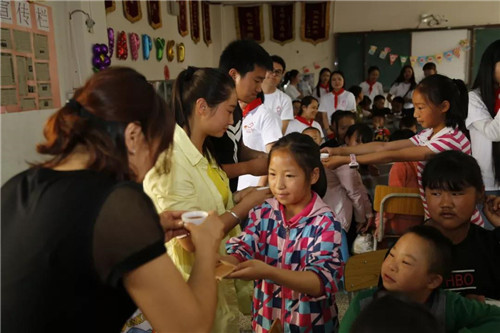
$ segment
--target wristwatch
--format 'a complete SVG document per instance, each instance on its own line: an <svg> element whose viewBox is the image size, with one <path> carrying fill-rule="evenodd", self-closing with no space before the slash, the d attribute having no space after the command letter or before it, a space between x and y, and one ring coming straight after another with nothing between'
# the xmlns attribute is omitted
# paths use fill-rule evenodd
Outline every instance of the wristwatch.
<svg viewBox="0 0 500 333"><path fill-rule="evenodd" d="M350 154L350 160L349 167L353 169L355 169L359 168L359 164L356 159L356 155L354 154Z"/></svg>

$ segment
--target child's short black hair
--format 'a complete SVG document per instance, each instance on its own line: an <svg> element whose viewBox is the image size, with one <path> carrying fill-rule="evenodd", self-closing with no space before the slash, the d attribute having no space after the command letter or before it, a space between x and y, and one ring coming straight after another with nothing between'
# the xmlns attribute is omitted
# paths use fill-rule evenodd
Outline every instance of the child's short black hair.
<svg viewBox="0 0 500 333"><path fill-rule="evenodd" d="M356 123L358 124L351 125L347 130L345 136L346 138L350 137L355 133L357 133L359 143L368 143L372 141L373 139L373 132L369 126L365 124L361 123Z"/></svg>
<svg viewBox="0 0 500 333"><path fill-rule="evenodd" d="M449 191L460 191L467 187L473 186L478 192L483 192L484 186L480 168L475 158L460 151L451 150L442 152L431 157L426 164L422 174L422 184L424 189L439 189Z"/></svg>
<svg viewBox="0 0 500 333"><path fill-rule="evenodd" d="M397 96L398 97L394 97L392 100L393 103L401 103L399 104L404 105L404 101L403 97Z"/></svg>
<svg viewBox="0 0 500 333"><path fill-rule="evenodd" d="M408 129L414 126L417 126L418 123L416 119L412 116L406 116L400 119L399 128L402 129Z"/></svg>
<svg viewBox="0 0 500 333"><path fill-rule="evenodd" d="M244 77L247 73L255 70L255 66L258 66L270 71L273 70L271 57L263 47L253 40L235 40L226 46L219 59L219 68L225 72L228 73L231 68L236 69L241 77Z"/></svg>
<svg viewBox="0 0 500 333"><path fill-rule="evenodd" d="M430 70L437 70L436 64L432 62L430 62L426 63L423 67L423 71Z"/></svg>
<svg viewBox="0 0 500 333"><path fill-rule="evenodd" d="M382 95L376 95L374 98L374 102L376 102L380 100L384 100L384 102L386 98Z"/></svg>
<svg viewBox="0 0 500 333"><path fill-rule="evenodd" d="M375 70L380 72L380 69L376 66L370 66L368 69L368 75L372 73L371 72L375 71Z"/></svg>
<svg viewBox="0 0 500 333"><path fill-rule="evenodd" d="M281 149L287 149L304 172L306 177L310 177L314 169L318 167L320 172L318 181L310 187L311 189L317 193L321 198L325 195L327 187L326 173L320 158L320 146L308 135L296 132L292 132L282 137L274 144L269 153L268 166L274 151Z"/></svg>
<svg viewBox="0 0 500 333"><path fill-rule="evenodd" d="M271 57L272 61L280 64L283 68L283 72L287 71L286 70L286 64L283 58L277 55L272 55Z"/></svg>
<svg viewBox="0 0 500 333"><path fill-rule="evenodd" d="M393 132L390 137L390 141L395 141L399 140L408 139L415 135L415 134L412 130L408 129L400 129Z"/></svg>
<svg viewBox="0 0 500 333"><path fill-rule="evenodd" d="M312 130L318 132L320 135L321 137L321 132L318 128L310 126L311 127L308 127L303 130L302 131L303 134L305 131L309 131Z"/></svg>
<svg viewBox="0 0 500 333"><path fill-rule="evenodd" d="M369 97L365 95L363 98L363 100L358 104L362 107L366 107L369 108L369 106L370 106L372 102L370 98Z"/></svg>
<svg viewBox="0 0 500 333"><path fill-rule="evenodd" d="M427 241L430 246L430 254L428 271L431 273L441 275L444 281L451 271L452 263L452 256L453 246L452 242L437 229L433 227L425 225L418 225L409 229L406 233L412 233Z"/></svg>
<svg viewBox="0 0 500 333"><path fill-rule="evenodd" d="M385 115L384 115L380 113L374 113L372 116L372 120L377 119L375 118L379 119L377 118L383 119L383 120L385 124Z"/></svg>
<svg viewBox="0 0 500 333"><path fill-rule="evenodd" d="M356 114L350 111L342 110L336 110L331 116L331 122L332 124L336 124L336 126L338 126L338 122L342 119L347 117L356 120Z"/></svg>

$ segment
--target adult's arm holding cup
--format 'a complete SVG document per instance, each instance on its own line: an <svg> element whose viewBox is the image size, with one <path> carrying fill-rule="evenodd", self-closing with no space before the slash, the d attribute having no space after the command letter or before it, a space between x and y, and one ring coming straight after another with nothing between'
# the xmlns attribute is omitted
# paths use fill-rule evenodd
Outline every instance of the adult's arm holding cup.
<svg viewBox="0 0 500 333"><path fill-rule="evenodd" d="M213 324L217 300L216 293L215 264L217 257L217 253L223 234L223 225L219 217L211 212L202 224L198 225L190 223L185 223L185 228L190 232L191 238L197 249L194 262L188 283L186 283L176 267L166 253L144 264L124 275L124 285L130 295L141 310L148 315L148 319L157 332L208 332Z"/></svg>

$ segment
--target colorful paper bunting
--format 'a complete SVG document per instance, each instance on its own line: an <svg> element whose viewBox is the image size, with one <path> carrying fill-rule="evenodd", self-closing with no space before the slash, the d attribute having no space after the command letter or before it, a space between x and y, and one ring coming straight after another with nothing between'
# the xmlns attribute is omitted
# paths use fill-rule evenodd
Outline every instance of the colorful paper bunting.
<svg viewBox="0 0 500 333"><path fill-rule="evenodd" d="M453 50L449 50L449 51L444 52L444 56L446 60L451 61L453 56Z"/></svg>
<svg viewBox="0 0 500 333"><path fill-rule="evenodd" d="M396 60L398 57L398 55L396 54L391 54L389 55L390 65L393 65Z"/></svg>
<svg viewBox="0 0 500 333"><path fill-rule="evenodd" d="M385 59L387 55L391 50L391 48L387 47L385 47L383 51L380 52L379 58L381 59Z"/></svg>
<svg viewBox="0 0 500 333"><path fill-rule="evenodd" d="M410 62L412 67L416 65L415 64L417 63L417 56L411 56L410 58Z"/></svg>
<svg viewBox="0 0 500 333"><path fill-rule="evenodd" d="M373 55L374 55L377 49L377 46L373 45L371 45L369 50L368 53L368 54Z"/></svg>
<svg viewBox="0 0 500 333"><path fill-rule="evenodd" d="M417 59L418 62L421 67L423 67L423 66L426 62L426 57L424 56L419 56Z"/></svg>
<svg viewBox="0 0 500 333"><path fill-rule="evenodd" d="M408 57L409 56L400 56L401 65L404 66L406 64Z"/></svg>
<svg viewBox="0 0 500 333"><path fill-rule="evenodd" d="M453 49L453 54L458 58L460 58L460 54L461 48L459 47L457 47Z"/></svg>
<svg viewBox="0 0 500 333"><path fill-rule="evenodd" d="M435 55L435 58L438 64L440 64L443 59L443 53L439 53Z"/></svg>
<svg viewBox="0 0 500 333"><path fill-rule="evenodd" d="M427 56L427 57L426 61L429 62L434 62L434 56Z"/></svg>

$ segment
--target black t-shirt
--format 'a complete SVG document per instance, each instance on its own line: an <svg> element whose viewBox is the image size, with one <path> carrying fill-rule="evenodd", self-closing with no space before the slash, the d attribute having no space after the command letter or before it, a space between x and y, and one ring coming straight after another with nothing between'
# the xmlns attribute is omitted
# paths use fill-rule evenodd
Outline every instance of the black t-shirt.
<svg viewBox="0 0 500 333"><path fill-rule="evenodd" d="M119 332L136 307L123 286L122 279L124 274L165 253L164 237L158 216L151 201L144 193L140 185L129 182L118 182L90 170L70 171L57 171L41 168L33 168L15 176L2 187L1 264L2 332Z"/></svg>
<svg viewBox="0 0 500 333"><path fill-rule="evenodd" d="M443 284L444 288L459 292L464 295L471 294L483 295L490 298L500 299L500 228L490 231L473 224L471 224L467 237L460 243L454 246L454 253L452 269L452 274L447 278Z"/></svg>
<svg viewBox="0 0 500 333"><path fill-rule="evenodd" d="M215 152L217 161L221 164L229 164L238 163L238 150L240 142L242 139L242 133L241 129L242 119L242 111L238 102L234 111L233 116L234 122L232 126L229 126L225 134L220 138L212 137L211 139L213 143L215 148ZM233 193L237 190L238 177L230 179L230 186Z"/></svg>

